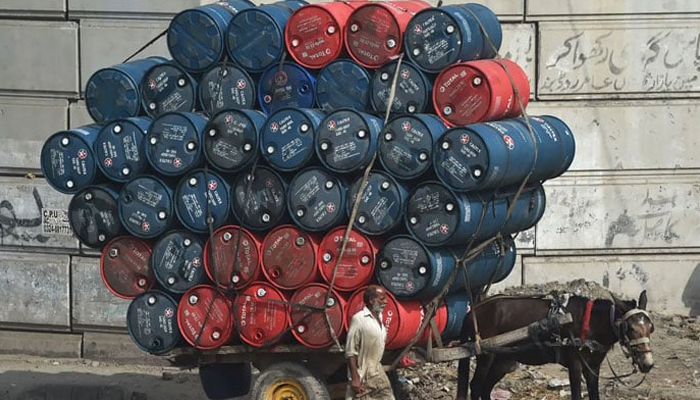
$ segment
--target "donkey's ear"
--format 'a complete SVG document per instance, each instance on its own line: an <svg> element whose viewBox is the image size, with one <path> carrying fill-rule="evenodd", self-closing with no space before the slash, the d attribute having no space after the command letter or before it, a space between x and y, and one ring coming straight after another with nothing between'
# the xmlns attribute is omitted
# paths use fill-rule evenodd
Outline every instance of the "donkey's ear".
<svg viewBox="0 0 700 400"><path fill-rule="evenodd" d="M638 308L642 310L646 310L647 302L647 297L646 290L643 290L640 295L638 302Z"/></svg>

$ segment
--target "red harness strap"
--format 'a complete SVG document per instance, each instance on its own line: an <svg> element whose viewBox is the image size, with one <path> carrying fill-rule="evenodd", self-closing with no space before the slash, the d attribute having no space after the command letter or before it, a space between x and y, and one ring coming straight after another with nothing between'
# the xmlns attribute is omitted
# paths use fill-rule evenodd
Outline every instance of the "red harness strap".
<svg viewBox="0 0 700 400"><path fill-rule="evenodd" d="M590 322L593 304L593 300L589 300L586 304L585 310L583 315L582 324L582 328L580 336L580 339L585 339L588 334L590 330Z"/></svg>

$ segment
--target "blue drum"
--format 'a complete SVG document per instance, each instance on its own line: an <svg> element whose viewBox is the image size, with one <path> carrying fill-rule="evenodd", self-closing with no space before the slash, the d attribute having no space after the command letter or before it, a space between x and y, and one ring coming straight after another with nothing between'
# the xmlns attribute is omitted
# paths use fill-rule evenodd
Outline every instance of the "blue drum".
<svg viewBox="0 0 700 400"><path fill-rule="evenodd" d="M230 212L230 202L229 198L230 188L223 178L213 171L206 171L202 169L197 169L183 176L176 188L175 195L175 211L178 219L184 227L195 233L204 234L209 232L208 217L212 216L211 224L214 230L226 223Z"/></svg>
<svg viewBox="0 0 700 400"><path fill-rule="evenodd" d="M89 247L100 249L123 232L118 213L118 192L115 187L108 185L94 185L86 188L75 194L68 205L68 217L71 228L82 244Z"/></svg>
<svg viewBox="0 0 700 400"><path fill-rule="evenodd" d="M383 235L398 227L401 223L408 194L404 187L388 174L382 171L374 170L369 174L363 193L358 197L363 177L358 177L349 188L347 200L346 211L350 218L355 201L360 201L353 227L359 231L371 236Z"/></svg>
<svg viewBox="0 0 700 400"><path fill-rule="evenodd" d="M109 179L115 182L123 183L145 172L148 167L145 151L145 139L149 127L152 122L150 118L140 117L127 118L115 120L103 126L98 135L93 148L97 165L103 174Z"/></svg>
<svg viewBox="0 0 700 400"><path fill-rule="evenodd" d="M256 231L267 231L287 220L287 208L286 203L287 184L279 174L269 167L257 166L254 172L239 173L231 189L231 201L233 213L240 225L248 229Z"/></svg>
<svg viewBox="0 0 700 400"><path fill-rule="evenodd" d="M416 114L414 115L402 115L394 118L386 124L380 134L378 158L383 168L396 179L416 179L430 170L434 145L447 128L439 118L432 114Z"/></svg>
<svg viewBox="0 0 700 400"><path fill-rule="evenodd" d="M206 279L203 251L204 245L197 235L183 230L174 230L165 234L155 243L149 263L158 283L170 293L180 294L201 283Z"/></svg>
<svg viewBox="0 0 700 400"><path fill-rule="evenodd" d="M316 100L318 107L327 112L331 112L343 108L349 108L362 111L369 109L370 102L369 98L370 90L370 75L366 69L352 60L348 59L341 59L332 62L319 71L317 76L316 89Z"/></svg>
<svg viewBox="0 0 700 400"><path fill-rule="evenodd" d="M262 112L253 110L223 110L214 116L205 127L204 146L204 154L208 162L219 171L226 173L232 173L240 171L250 166L256 160L258 153L259 136L267 118Z"/></svg>
<svg viewBox="0 0 700 400"><path fill-rule="evenodd" d="M169 62L152 66L146 73L141 84L141 97L142 107L148 115L154 118L168 112L190 112L194 111L196 106L197 84L196 80L181 67L173 62Z"/></svg>
<svg viewBox="0 0 700 400"><path fill-rule="evenodd" d="M171 177L180 176L198 166L203 161L202 143L203 133L207 120L203 115L194 113L166 113L155 119L149 127L146 149L147 160L154 170L163 175Z"/></svg>
<svg viewBox="0 0 700 400"><path fill-rule="evenodd" d="M144 239L151 239L161 235L170 229L175 219L173 205L173 196L172 189L155 176L143 175L132 180L124 185L119 195L119 217L123 227L132 235Z"/></svg>
<svg viewBox="0 0 700 400"><path fill-rule="evenodd" d="M42 173L51 187L64 194L74 194L97 181L99 176L94 153L92 149L100 131L100 125L89 125L55 133L47 139L41 150L40 163Z"/></svg>
<svg viewBox="0 0 700 400"><path fill-rule="evenodd" d="M200 81L198 97L202 108L212 114L228 109L254 109L256 100L255 82L244 70L237 66L230 63L219 63L204 73Z"/></svg>
<svg viewBox="0 0 700 400"><path fill-rule="evenodd" d="M382 114L387 112L389 99L394 80L394 75L399 74L396 78L396 86L390 112L396 114L416 114L430 111L432 107L432 81L412 63L405 61L400 64L399 72L397 70L398 60L388 62L374 72L370 85L370 100L373 110Z"/></svg>
<svg viewBox="0 0 700 400"><path fill-rule="evenodd" d="M182 342L182 337L179 330L177 320L177 312L178 302L166 293L158 290L151 290L143 293L132 300L127 310L126 321L127 329L132 340L140 349L154 355L160 355L168 352Z"/></svg>
<svg viewBox="0 0 700 400"><path fill-rule="evenodd" d="M315 143L315 148L317 156L324 167L337 174L346 174L356 172L368 165L376 151L379 134L384 125L382 120L370 114L350 109L339 109L327 115L319 127Z"/></svg>
<svg viewBox="0 0 700 400"><path fill-rule="evenodd" d="M347 186L339 178L320 167L311 167L301 171L291 180L288 190L287 207L293 221L304 230L312 232L325 232L348 221L345 211Z"/></svg>
<svg viewBox="0 0 700 400"><path fill-rule="evenodd" d="M270 115L261 132L260 149L264 159L275 169L284 172L299 170L308 163L314 157L314 149L313 145L317 130L324 116L323 112L313 109L283 108Z"/></svg>
<svg viewBox="0 0 700 400"><path fill-rule="evenodd" d="M290 62L283 62L285 63L272 65L263 72L258 83L258 97L260 106L265 113L269 114L285 107L306 108L313 108L315 101L315 87L316 81L313 75L303 67L298 64Z"/></svg>

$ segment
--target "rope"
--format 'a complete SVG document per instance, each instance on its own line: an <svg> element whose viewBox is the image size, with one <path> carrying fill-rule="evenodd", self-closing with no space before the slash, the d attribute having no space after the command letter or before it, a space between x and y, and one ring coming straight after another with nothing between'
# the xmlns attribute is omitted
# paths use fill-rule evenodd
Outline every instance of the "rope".
<svg viewBox="0 0 700 400"><path fill-rule="evenodd" d="M162 37L166 35L169 29L165 29L165 30L161 32L156 36L140 48L135 52L125 59L122 63L125 63L129 61L134 57L139 54L147 48L149 47L157 41Z"/></svg>

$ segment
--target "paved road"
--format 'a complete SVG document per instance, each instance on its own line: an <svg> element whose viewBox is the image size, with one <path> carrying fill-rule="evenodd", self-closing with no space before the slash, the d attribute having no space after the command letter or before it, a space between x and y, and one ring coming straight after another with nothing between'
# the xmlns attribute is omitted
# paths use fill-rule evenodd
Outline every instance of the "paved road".
<svg viewBox="0 0 700 400"><path fill-rule="evenodd" d="M34 357L0 355L0 400L207 400L206 396L201 388L197 372L164 367L122 365L78 359L50 359Z"/></svg>

